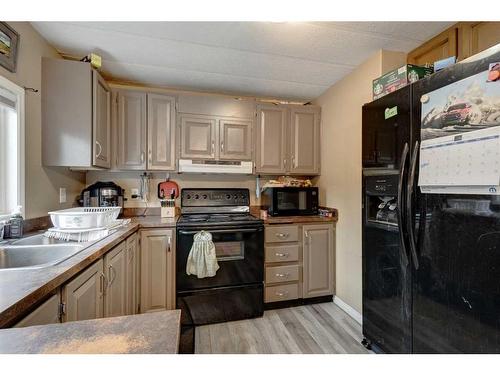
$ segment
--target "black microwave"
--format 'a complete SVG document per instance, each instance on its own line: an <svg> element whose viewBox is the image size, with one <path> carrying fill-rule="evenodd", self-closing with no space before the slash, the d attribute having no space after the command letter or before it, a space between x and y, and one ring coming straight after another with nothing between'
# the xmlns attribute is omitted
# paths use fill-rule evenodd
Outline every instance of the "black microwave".
<svg viewBox="0 0 500 375"><path fill-rule="evenodd" d="M262 192L261 207L267 211L270 216L286 216L309 215L318 215L318 187L270 187L272 188L267 188Z"/></svg>

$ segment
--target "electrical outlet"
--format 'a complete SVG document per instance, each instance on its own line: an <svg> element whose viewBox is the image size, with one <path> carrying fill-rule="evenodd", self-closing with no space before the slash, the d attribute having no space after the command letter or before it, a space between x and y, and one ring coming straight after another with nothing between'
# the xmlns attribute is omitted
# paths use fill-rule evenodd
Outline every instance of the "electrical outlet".
<svg viewBox="0 0 500 375"><path fill-rule="evenodd" d="M67 198L66 193L66 188L62 188L62 186L59 190L59 202L62 203L66 203Z"/></svg>
<svg viewBox="0 0 500 375"><path fill-rule="evenodd" d="M138 199L139 195L139 189L137 188L132 188L131 191L131 197L135 196L133 197L136 197L131 199Z"/></svg>

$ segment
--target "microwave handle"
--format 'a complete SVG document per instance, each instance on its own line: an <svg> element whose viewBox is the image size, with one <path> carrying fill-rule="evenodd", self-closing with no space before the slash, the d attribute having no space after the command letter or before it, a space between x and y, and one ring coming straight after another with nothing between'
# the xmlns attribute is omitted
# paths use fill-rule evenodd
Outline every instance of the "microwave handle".
<svg viewBox="0 0 500 375"><path fill-rule="evenodd" d="M231 229L211 230L207 230L207 232L212 233L236 233L243 232L248 233L261 231L263 229L259 228L242 228L238 229ZM190 235L191 234L195 234L199 232L198 230L188 231L180 230L179 233L182 234Z"/></svg>

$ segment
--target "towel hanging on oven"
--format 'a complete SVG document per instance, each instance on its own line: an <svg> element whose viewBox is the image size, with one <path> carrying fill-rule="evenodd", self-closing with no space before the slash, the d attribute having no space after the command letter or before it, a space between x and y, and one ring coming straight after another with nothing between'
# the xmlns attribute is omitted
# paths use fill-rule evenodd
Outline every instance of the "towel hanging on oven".
<svg viewBox="0 0 500 375"><path fill-rule="evenodd" d="M215 245L212 240L212 236L209 232L201 231L194 235L194 241L187 259L186 272L189 275L195 275L199 278L211 277L215 276L219 266L217 261Z"/></svg>

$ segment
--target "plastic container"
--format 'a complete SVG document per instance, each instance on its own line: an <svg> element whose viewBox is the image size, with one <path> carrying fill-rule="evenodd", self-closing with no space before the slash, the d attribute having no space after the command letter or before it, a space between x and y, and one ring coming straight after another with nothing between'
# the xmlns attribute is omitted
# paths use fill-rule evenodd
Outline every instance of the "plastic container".
<svg viewBox="0 0 500 375"><path fill-rule="evenodd" d="M106 227L112 223L119 215L121 207L80 207L50 212L49 213L52 223L56 228L65 229L86 229Z"/></svg>
<svg viewBox="0 0 500 375"><path fill-rule="evenodd" d="M23 235L23 226L24 226L23 222L24 222L21 211L22 207L21 206L17 206L16 210L13 212L11 217L9 221L10 228L10 232L9 237L12 238L21 238Z"/></svg>

